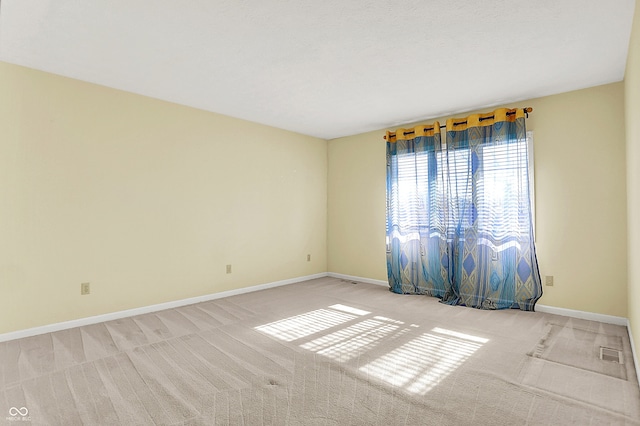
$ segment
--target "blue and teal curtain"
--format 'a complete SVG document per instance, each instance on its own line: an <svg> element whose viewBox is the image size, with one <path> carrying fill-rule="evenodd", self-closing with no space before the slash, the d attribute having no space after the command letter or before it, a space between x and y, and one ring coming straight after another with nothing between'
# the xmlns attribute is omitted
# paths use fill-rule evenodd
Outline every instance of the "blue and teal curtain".
<svg viewBox="0 0 640 426"><path fill-rule="evenodd" d="M523 110L500 109L488 114L447 120L445 136L440 132L440 123L387 133L387 264L390 289L395 293L431 295L440 298L445 303L485 309L517 308L531 311L543 292L535 253L530 196L525 118Z"/></svg>

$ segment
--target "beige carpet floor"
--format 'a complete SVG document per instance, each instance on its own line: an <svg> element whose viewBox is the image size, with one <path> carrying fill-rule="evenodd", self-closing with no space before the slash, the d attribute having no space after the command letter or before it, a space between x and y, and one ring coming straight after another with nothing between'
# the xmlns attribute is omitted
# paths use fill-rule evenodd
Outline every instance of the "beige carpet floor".
<svg viewBox="0 0 640 426"><path fill-rule="evenodd" d="M0 424L89 425L549 425L640 425L640 395L625 327L546 314L515 311L485 311L444 305L429 297L396 295L381 286L324 278L185 307L0 343ZM622 351L622 364L599 359L600 346Z"/></svg>

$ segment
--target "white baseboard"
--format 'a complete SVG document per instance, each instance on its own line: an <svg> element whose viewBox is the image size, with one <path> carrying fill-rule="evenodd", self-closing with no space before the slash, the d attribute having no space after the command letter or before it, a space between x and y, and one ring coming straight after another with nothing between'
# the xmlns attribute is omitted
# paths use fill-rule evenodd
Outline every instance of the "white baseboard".
<svg viewBox="0 0 640 426"><path fill-rule="evenodd" d="M617 325L627 326L628 322L627 318L609 315L588 312L550 306L536 304L535 309L538 312L548 313L582 319L595 321ZM374 284L388 287L389 285L388 281L379 280L330 272L326 276L352 281Z"/></svg>
<svg viewBox="0 0 640 426"><path fill-rule="evenodd" d="M615 316L582 311L569 309L550 306L536 304L535 309L538 312L548 313L553 314L581 319L601 322L616 325L627 326L628 322L627 318Z"/></svg>
<svg viewBox="0 0 640 426"><path fill-rule="evenodd" d="M354 276L347 275L336 273L330 272L326 275L334 278L338 278L351 281L355 281L360 282L372 284L384 286L388 287L389 285L388 281L379 280L373 279Z"/></svg>
<svg viewBox="0 0 640 426"><path fill-rule="evenodd" d="M115 312L88 317L21 330L0 334L0 342L38 335L46 333L59 331L77 327L139 315L193 304L261 290L307 281L313 279L326 277L327 273L316 274L305 276L226 291L184 299L157 304Z"/></svg>
<svg viewBox="0 0 640 426"><path fill-rule="evenodd" d="M640 386L640 371L639 369L640 365L638 361L637 353L635 349L635 346L633 336L631 330L631 325L628 319L627 322L627 329L629 337L630 344L632 352L633 360L636 374L639 386Z"/></svg>
<svg viewBox="0 0 640 426"><path fill-rule="evenodd" d="M548 313L582 319L595 321L617 325L626 326L628 325L628 318L589 312L536 304L535 309L538 312ZM388 287L389 283L386 281L361 277L329 272L327 275L334 278L338 278L346 280L374 284Z"/></svg>

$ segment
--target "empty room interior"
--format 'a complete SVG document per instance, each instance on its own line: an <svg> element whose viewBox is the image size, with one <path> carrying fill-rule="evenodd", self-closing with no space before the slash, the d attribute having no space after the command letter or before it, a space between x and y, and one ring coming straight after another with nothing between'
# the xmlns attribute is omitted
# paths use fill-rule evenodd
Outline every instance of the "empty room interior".
<svg viewBox="0 0 640 426"><path fill-rule="evenodd" d="M0 423L55 425L339 424L474 425L640 425L639 365L640 339L640 0L501 1L315 2L243 1L148 2L47 0L1 0L0 5Z"/></svg>

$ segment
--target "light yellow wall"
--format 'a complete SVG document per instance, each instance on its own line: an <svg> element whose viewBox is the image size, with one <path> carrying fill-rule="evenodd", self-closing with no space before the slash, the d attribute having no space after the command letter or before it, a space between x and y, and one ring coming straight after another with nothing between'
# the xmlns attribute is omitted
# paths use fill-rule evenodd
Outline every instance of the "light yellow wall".
<svg viewBox="0 0 640 426"><path fill-rule="evenodd" d="M326 272L326 207L327 141L73 80L0 62L0 269L0 333L317 273ZM79 294L81 282L91 282L92 294L84 297ZM233 264L233 273L227 276L224 265Z"/></svg>
<svg viewBox="0 0 640 426"><path fill-rule="evenodd" d="M385 242L386 166L385 141L382 139L384 132L372 132L333 140L328 142L328 247L328 271L360 277L387 280Z"/></svg>
<svg viewBox="0 0 640 426"><path fill-rule="evenodd" d="M636 7L625 76L625 96L627 168L628 229L629 233L628 242L629 276L628 287L628 313L637 355L640 355L640 0L636 0Z"/></svg>
<svg viewBox="0 0 640 426"><path fill-rule="evenodd" d="M528 129L534 131L537 251L541 274L555 276L555 287L544 287L544 294L539 303L552 306L627 317L626 196L624 110L623 83L616 83L508 105L515 107L533 106L534 110L527 122ZM382 280L387 280L385 254L385 151L384 130L329 141L328 212L328 267L330 272Z"/></svg>

